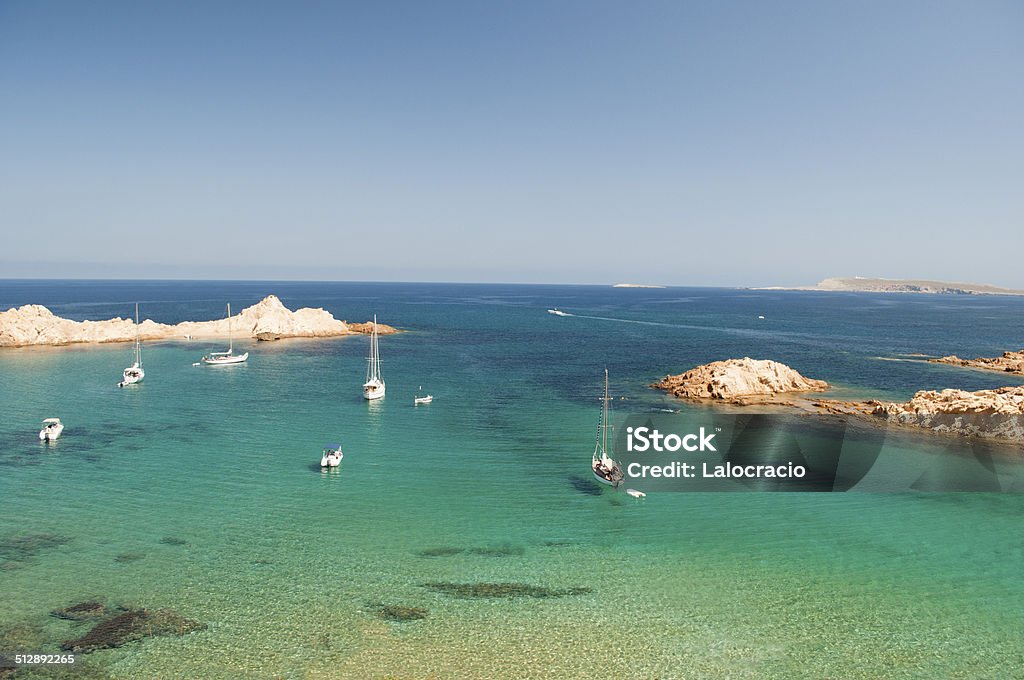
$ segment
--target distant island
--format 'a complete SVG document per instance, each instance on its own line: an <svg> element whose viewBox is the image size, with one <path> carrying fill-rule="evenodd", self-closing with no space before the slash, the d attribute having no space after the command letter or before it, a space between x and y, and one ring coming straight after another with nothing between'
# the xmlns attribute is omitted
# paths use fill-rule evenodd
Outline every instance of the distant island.
<svg viewBox="0 0 1024 680"><path fill-rule="evenodd" d="M665 286L661 285L642 284L626 283L617 283L611 287L618 288L641 288L658 289L665 288Z"/></svg>
<svg viewBox="0 0 1024 680"><path fill-rule="evenodd" d="M814 286L802 287L783 287L779 286L752 288L754 290L797 290L886 293L915 293L961 295L1024 295L1024 290L1007 289L985 284L960 283L926 280L870 278L864 277L852 277L848 278L826 278Z"/></svg>

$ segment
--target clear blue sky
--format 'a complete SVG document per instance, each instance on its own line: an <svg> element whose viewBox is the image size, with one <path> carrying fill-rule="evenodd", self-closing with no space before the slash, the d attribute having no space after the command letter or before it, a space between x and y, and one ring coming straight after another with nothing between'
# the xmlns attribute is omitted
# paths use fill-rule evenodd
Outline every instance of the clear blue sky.
<svg viewBox="0 0 1024 680"><path fill-rule="evenodd" d="M0 276L250 278L560 282L629 281L718 285L802 284L832 275L871 275L985 282L1024 288L1024 8L1021 2L522 2L107 2L0 0Z"/></svg>

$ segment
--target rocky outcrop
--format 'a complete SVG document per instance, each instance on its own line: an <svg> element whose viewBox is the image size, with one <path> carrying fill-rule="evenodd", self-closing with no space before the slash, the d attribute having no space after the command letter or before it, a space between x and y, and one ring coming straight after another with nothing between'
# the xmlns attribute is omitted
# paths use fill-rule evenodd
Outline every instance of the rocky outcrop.
<svg viewBox="0 0 1024 680"><path fill-rule="evenodd" d="M893 423L927 428L937 432L984 437L995 437L1024 441L1024 385L972 392L954 389L938 391L919 391L906 403L879 403L874 410L874 415L883 417Z"/></svg>
<svg viewBox="0 0 1024 680"><path fill-rule="evenodd" d="M946 356L936 359L929 359L933 363L941 363L973 368L991 370L1019 375L1024 375L1024 349L1017 351L1005 351L1002 356L989 358L981 357L973 359L962 359L955 355Z"/></svg>
<svg viewBox="0 0 1024 680"><path fill-rule="evenodd" d="M373 329L373 322L371 321L360 323L348 323L348 327L351 332L355 333L370 334ZM388 335L398 333L398 329L388 325L380 323L377 323L378 335Z"/></svg>
<svg viewBox="0 0 1024 680"><path fill-rule="evenodd" d="M88 321L78 322L56 316L45 307L38 305L26 305L0 313L0 347L10 347L34 345L64 345L78 343L132 342L135 338L136 328L133 320L117 318L103 321ZM258 303L239 312L230 322L230 328L235 337L250 337L262 340L272 340L291 337L329 337L368 332L373 323L350 325L323 309L302 308L293 312L287 309L275 295L269 295ZM143 340L190 337L195 338L226 337L229 331L229 320L224 318L210 321L187 321L175 325L161 324L146 319L139 324L139 333ZM379 333L395 333L397 329L379 324Z"/></svg>
<svg viewBox="0 0 1024 680"><path fill-rule="evenodd" d="M825 381L806 378L790 367L774 361L745 358L719 361L699 366L679 375L669 375L651 387L664 390L677 397L689 399L741 400L746 397L772 395L787 392L820 391L829 387Z"/></svg>

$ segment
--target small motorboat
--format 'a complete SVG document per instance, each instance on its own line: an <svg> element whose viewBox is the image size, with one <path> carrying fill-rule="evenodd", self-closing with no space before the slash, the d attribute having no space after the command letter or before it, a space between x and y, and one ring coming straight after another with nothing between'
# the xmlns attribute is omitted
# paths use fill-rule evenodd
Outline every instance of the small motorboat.
<svg viewBox="0 0 1024 680"><path fill-rule="evenodd" d="M64 428L59 418L48 418L42 421L42 427L39 433L39 439L43 441L53 441L59 438Z"/></svg>
<svg viewBox="0 0 1024 680"><path fill-rule="evenodd" d="M637 498L643 498L647 495L644 492L631 488L626 490L626 493L632 497Z"/></svg>
<svg viewBox="0 0 1024 680"><path fill-rule="evenodd" d="M418 394L414 398L414 406L431 403L433 399L432 395L429 394L425 395L422 394L422 386L420 386Z"/></svg>
<svg viewBox="0 0 1024 680"><path fill-rule="evenodd" d="M552 308L547 310L548 313L558 316L572 316L567 313L556 308Z"/></svg>
<svg viewBox="0 0 1024 680"><path fill-rule="evenodd" d="M343 452L340 444L328 444L323 448L323 452L320 464L322 468L338 467L343 459Z"/></svg>

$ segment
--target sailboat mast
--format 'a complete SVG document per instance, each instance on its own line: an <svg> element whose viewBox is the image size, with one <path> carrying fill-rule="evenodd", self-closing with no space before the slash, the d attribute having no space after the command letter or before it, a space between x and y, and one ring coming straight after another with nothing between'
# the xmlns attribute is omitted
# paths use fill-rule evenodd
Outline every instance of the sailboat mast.
<svg viewBox="0 0 1024 680"><path fill-rule="evenodd" d="M608 392L608 372L605 368L605 379L603 405L602 426L603 431L602 434L602 457L607 456L607 441L608 419L608 403L609 399Z"/></svg>
<svg viewBox="0 0 1024 680"><path fill-rule="evenodd" d="M136 328L135 364L141 366L141 346L139 322L139 312L138 303L135 304L135 326Z"/></svg>
<svg viewBox="0 0 1024 680"><path fill-rule="evenodd" d="M230 303L227 303L227 312L229 324L228 323L229 344L229 348L228 352L229 354L233 352L232 327L232 320L231 316Z"/></svg>

